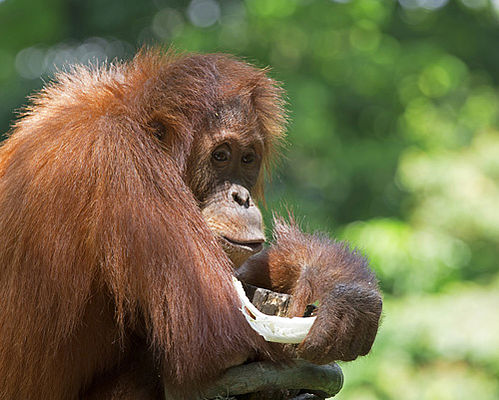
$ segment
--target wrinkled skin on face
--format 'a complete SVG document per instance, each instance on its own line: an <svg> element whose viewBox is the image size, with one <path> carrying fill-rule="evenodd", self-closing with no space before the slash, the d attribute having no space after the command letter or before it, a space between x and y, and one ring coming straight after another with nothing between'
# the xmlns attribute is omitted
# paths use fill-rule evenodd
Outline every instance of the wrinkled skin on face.
<svg viewBox="0 0 499 400"><path fill-rule="evenodd" d="M186 179L200 205L203 217L236 268L253 255L262 250L265 239L262 215L252 196L256 191L262 174L262 163L264 156L264 138L252 121L255 121L255 111L251 108L251 103L240 96L224 100L214 115L208 115L200 130L204 132L200 140L194 144L193 155L189 158Z"/></svg>
<svg viewBox="0 0 499 400"><path fill-rule="evenodd" d="M242 265L250 256L257 253L262 250L265 239L263 231L263 223L261 214L258 208L253 201L249 191L243 186L227 182L207 200L201 211L208 225L216 235L222 247L233 263L235 267Z"/></svg>

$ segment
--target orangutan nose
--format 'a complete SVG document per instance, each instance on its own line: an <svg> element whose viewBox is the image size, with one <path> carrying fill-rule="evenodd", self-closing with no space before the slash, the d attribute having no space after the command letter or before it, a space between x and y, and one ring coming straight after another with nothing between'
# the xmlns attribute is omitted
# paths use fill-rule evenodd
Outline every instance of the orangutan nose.
<svg viewBox="0 0 499 400"><path fill-rule="evenodd" d="M236 203L245 208L249 208L251 204L251 196L248 190L242 186L235 184L233 184L230 189L230 192L233 199Z"/></svg>

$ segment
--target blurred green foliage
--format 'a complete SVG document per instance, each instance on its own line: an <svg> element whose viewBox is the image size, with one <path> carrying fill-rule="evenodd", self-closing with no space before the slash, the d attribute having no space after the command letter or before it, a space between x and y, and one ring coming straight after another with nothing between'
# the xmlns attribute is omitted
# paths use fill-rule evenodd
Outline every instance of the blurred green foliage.
<svg viewBox="0 0 499 400"><path fill-rule="evenodd" d="M499 104L499 2L493 0L261 0L194 0L190 1L78 0L0 0L0 129L4 133L28 95L67 63L130 57L140 45L159 43L191 51L234 53L260 66L272 66L272 75L283 83L289 97L289 146L268 190L266 218L270 225L270 210L291 210L311 229L327 230L363 249L369 255L385 293L385 317L372 355L344 366L347 382L338 399L396 399L452 400L472 398L490 400L499 398L499 136L498 128Z"/></svg>

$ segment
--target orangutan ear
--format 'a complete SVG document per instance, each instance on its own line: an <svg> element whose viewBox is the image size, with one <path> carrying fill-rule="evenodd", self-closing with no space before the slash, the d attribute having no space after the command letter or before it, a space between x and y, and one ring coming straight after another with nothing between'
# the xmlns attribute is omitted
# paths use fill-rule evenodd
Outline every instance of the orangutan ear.
<svg viewBox="0 0 499 400"><path fill-rule="evenodd" d="M146 125L151 138L157 140L161 148L166 151L169 156L174 160L176 165L181 173L185 168L188 155L190 152L191 145L189 137L188 133L182 131L180 127L176 125L163 116L159 115L154 115Z"/></svg>

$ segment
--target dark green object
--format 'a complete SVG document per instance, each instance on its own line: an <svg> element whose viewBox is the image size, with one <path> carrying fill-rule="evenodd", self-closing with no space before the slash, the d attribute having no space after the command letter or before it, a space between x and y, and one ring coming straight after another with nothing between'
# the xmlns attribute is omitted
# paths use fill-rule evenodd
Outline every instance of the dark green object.
<svg viewBox="0 0 499 400"><path fill-rule="evenodd" d="M330 398L339 392L343 385L343 375L339 366L334 363L326 365L318 365L312 364L303 360L297 360L294 364L288 367L283 368L269 362L256 362L249 364L234 367L228 370L205 394L205 399L212 399L218 396L231 396L263 391L267 389L302 389L325 392Z"/></svg>

